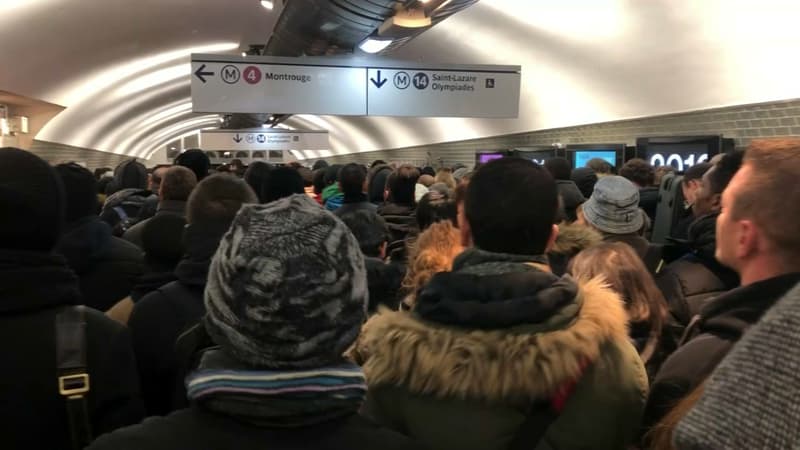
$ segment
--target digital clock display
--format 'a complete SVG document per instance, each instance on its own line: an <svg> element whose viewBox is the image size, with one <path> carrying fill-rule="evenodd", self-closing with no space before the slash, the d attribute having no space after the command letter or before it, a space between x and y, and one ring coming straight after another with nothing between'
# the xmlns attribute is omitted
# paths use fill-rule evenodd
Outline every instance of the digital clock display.
<svg viewBox="0 0 800 450"><path fill-rule="evenodd" d="M653 167L666 166L672 166L676 171L683 172L694 165L709 161L707 146L703 144L666 144L662 145L652 144L647 147L647 159Z"/></svg>

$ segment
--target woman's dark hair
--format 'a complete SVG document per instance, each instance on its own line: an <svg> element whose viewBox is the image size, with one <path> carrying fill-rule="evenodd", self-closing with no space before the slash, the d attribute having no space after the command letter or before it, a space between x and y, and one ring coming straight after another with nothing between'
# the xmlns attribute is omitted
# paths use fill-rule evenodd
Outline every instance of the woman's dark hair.
<svg viewBox="0 0 800 450"><path fill-rule="evenodd" d="M260 203L265 203L265 190L270 172L272 171L272 166L269 164L261 161L257 161L250 164L244 175L244 179L257 195Z"/></svg>
<svg viewBox="0 0 800 450"><path fill-rule="evenodd" d="M263 203L268 203L296 194L305 194L304 183L302 177L295 168L288 167L279 167L271 171L267 180L266 187L263 194L264 198Z"/></svg>
<svg viewBox="0 0 800 450"><path fill-rule="evenodd" d="M313 181L314 191L316 195L321 195L326 186L324 180L326 169L322 168L323 169L318 169L314 172L313 177Z"/></svg>
<svg viewBox="0 0 800 450"><path fill-rule="evenodd" d="M424 231L434 223L442 221L450 221L456 227L458 227L457 212L457 208L455 200L451 194L437 191L431 191L423 196L418 203L416 215L418 224L420 231Z"/></svg>
<svg viewBox="0 0 800 450"><path fill-rule="evenodd" d="M384 195L386 188L387 177L392 173L391 167L387 165L382 165L371 168L367 178L368 186L368 193L369 201L376 204L380 204L384 203Z"/></svg>

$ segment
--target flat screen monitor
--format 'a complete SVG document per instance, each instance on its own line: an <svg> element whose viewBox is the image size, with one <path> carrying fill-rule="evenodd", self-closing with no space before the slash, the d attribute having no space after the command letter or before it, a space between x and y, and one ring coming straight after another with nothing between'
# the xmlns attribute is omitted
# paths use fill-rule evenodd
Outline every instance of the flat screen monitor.
<svg viewBox="0 0 800 450"><path fill-rule="evenodd" d="M530 160L540 165L543 165L545 161L558 156L556 148L548 146L546 147L533 147L517 148L512 151L512 156Z"/></svg>
<svg viewBox="0 0 800 450"><path fill-rule="evenodd" d="M500 159L507 156L506 152L480 152L476 154L476 162L479 164L485 164L493 160Z"/></svg>
<svg viewBox="0 0 800 450"><path fill-rule="evenodd" d="M668 165L674 167L678 172L682 172L696 164L706 162L721 151L723 146L723 138L717 134L710 136L683 136L661 137L646 137L637 139L637 157L648 161L655 167Z"/></svg>
<svg viewBox="0 0 800 450"><path fill-rule="evenodd" d="M612 167L617 168L621 166L625 151L625 144L581 144L579 145L568 145L566 149L567 158L572 164L574 168L579 168L586 167L589 161L597 158L602 159L609 163Z"/></svg>

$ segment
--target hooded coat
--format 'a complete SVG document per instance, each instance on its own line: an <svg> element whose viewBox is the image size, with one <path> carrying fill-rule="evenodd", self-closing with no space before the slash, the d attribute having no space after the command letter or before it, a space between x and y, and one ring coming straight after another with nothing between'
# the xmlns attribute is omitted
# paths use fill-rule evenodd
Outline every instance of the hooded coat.
<svg viewBox="0 0 800 450"><path fill-rule="evenodd" d="M66 258L68 264L78 277L84 305L103 311L108 310L120 300L128 296L144 270L143 253L138 247L122 239L112 236L111 227L96 216L89 216L76 222L69 226L60 240L55 250Z"/></svg>
<svg viewBox="0 0 800 450"><path fill-rule="evenodd" d="M566 223L559 224L559 233L554 244L547 254L550 268L554 274L560 276L566 273L567 268L571 260L580 252L603 242L603 236L593 228L575 223L570 224Z"/></svg>
<svg viewBox="0 0 800 450"><path fill-rule="evenodd" d="M560 278L548 273L540 258L493 254L471 248L456 259L453 272L437 274L419 296L413 313L384 311L369 321L360 339L358 351L370 389L364 411L370 417L437 450L549 449L554 448L622 449L635 438L647 390L647 378L642 363L628 338L627 319L621 299L596 280L578 286L568 277Z"/></svg>
<svg viewBox="0 0 800 450"><path fill-rule="evenodd" d="M114 236L121 236L129 228L139 220L140 212L152 194L147 189L147 172L144 166L132 159L121 163L114 171L114 179L110 182L106 192L108 197L102 209L100 216L102 220L109 224L112 228Z"/></svg>
<svg viewBox="0 0 800 450"><path fill-rule="evenodd" d="M576 212L577 207L586 201L586 199L573 181L569 180L556 180L558 191L562 199L563 203L564 212L568 221L572 222L577 219Z"/></svg>

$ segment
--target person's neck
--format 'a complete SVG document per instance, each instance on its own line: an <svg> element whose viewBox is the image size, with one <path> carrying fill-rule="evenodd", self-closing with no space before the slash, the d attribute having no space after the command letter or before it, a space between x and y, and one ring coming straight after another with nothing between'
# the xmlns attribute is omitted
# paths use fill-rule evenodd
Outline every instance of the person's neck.
<svg viewBox="0 0 800 450"><path fill-rule="evenodd" d="M795 264L787 264L779 258L771 257L768 255L762 255L749 261L740 268L739 273L742 287L791 273L800 272L800 268Z"/></svg>

